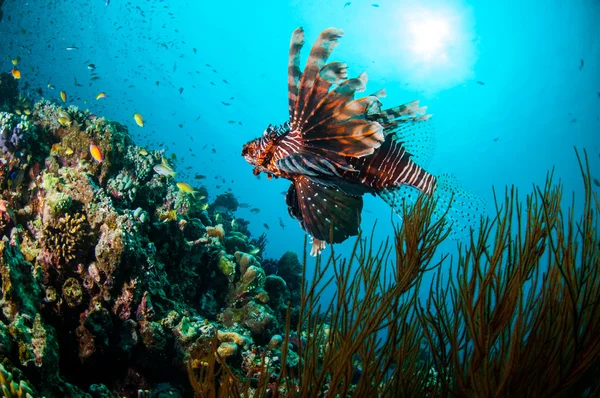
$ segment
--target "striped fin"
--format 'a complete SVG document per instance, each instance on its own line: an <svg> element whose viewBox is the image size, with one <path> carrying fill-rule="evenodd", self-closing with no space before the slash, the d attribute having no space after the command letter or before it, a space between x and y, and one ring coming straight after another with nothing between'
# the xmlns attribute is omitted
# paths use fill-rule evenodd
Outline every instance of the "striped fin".
<svg viewBox="0 0 600 398"><path fill-rule="evenodd" d="M312 88L319 71L325 64L329 56L338 43L338 39L343 36L343 30L334 28L328 28L321 33L313 46L300 82L300 85L293 115L291 117L291 129L294 130L300 126L299 122L303 119L304 114L310 114L311 109L307 109L307 106Z"/></svg>
<svg viewBox="0 0 600 398"><path fill-rule="evenodd" d="M325 96L309 117L302 129L303 140L307 148L314 149L321 149L333 152L343 156L356 157L361 157L373 154L375 150L385 141L384 130L378 122L373 120L375 115L379 113L381 104L377 96L373 95L353 101L354 93L366 90L367 75L363 72L358 78L346 80Z"/></svg>
<svg viewBox="0 0 600 398"><path fill-rule="evenodd" d="M457 181L455 177L450 175L441 175L436 177L436 188L433 194L433 200L437 201L433 216L433 221L437 221L443 217L448 221L450 230L450 236L453 240L460 241L464 241L470 238L471 231L476 231L479 226L481 218L486 215L486 206L484 201L478 196L463 189ZM402 206L405 205L410 209L416 201L420 193L416 188L405 185L379 191L378 194L387 204L391 206L395 213L402 217Z"/></svg>
<svg viewBox="0 0 600 398"><path fill-rule="evenodd" d="M280 171L291 174L304 174L310 176L336 176L341 178L343 172L350 172L356 173L357 171L350 167L344 159L336 156L329 157L327 156L321 156L308 152L299 152L290 154L276 161L276 166Z"/></svg>
<svg viewBox="0 0 600 398"><path fill-rule="evenodd" d="M300 69L300 51L304 44L304 31L302 27L299 27L293 32L290 44L288 63L288 91L289 111L290 119L291 119L297 102L300 80L302 73Z"/></svg>
<svg viewBox="0 0 600 398"><path fill-rule="evenodd" d="M305 107L306 110L311 110L310 113L304 112L302 118L299 119L297 123L297 128L302 130L307 118L312 114L317 106L327 95L332 85L338 84L347 78L347 65L340 62L333 62L326 65L322 68L311 89Z"/></svg>
<svg viewBox="0 0 600 398"><path fill-rule="evenodd" d="M357 235L360 224L363 201L362 194L351 195L338 188L335 184L331 184L320 180L303 176L294 179L294 183L287 192L286 199L290 215L298 219L302 228L316 240L332 243L341 243L350 236Z"/></svg>
<svg viewBox="0 0 600 398"><path fill-rule="evenodd" d="M426 113L427 107L421 107L418 100L412 102L382 111L374 119L384 126L385 134L391 136L393 140L401 144L411 155L412 160L421 167L427 167L431 159L435 145L435 136L433 126L430 120L432 115Z"/></svg>

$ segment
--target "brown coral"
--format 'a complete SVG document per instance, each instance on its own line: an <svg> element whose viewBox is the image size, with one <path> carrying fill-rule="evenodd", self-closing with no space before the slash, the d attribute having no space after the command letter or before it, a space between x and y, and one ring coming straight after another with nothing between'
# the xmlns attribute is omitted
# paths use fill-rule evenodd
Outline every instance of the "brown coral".
<svg viewBox="0 0 600 398"><path fill-rule="evenodd" d="M85 215L78 213L72 215L67 213L62 217L53 220L44 226L43 233L43 244L46 252L54 265L61 265L69 263L78 257L86 246L89 235L89 225Z"/></svg>
<svg viewBox="0 0 600 398"><path fill-rule="evenodd" d="M206 231L208 236L217 238L221 240L225 237L225 232L223 226L220 224L214 227L206 227Z"/></svg>

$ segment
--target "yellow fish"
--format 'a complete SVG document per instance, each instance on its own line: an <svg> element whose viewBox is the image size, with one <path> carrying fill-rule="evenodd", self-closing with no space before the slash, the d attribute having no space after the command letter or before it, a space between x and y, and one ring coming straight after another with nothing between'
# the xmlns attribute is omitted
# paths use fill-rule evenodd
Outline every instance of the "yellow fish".
<svg viewBox="0 0 600 398"><path fill-rule="evenodd" d="M96 97L96 101L97 100L107 97L106 96L105 92L103 92L99 93Z"/></svg>
<svg viewBox="0 0 600 398"><path fill-rule="evenodd" d="M138 153L143 156L147 156L148 154L147 150L143 148L139 149Z"/></svg>
<svg viewBox="0 0 600 398"><path fill-rule="evenodd" d="M60 91L60 97L64 103L65 102L67 101L67 95L65 91Z"/></svg>
<svg viewBox="0 0 600 398"><path fill-rule="evenodd" d="M183 182L177 182L176 184L179 189L187 194L191 194L195 199L195 193L199 192L195 190L187 183ZM204 199L204 196L203 196L198 199Z"/></svg>
<svg viewBox="0 0 600 398"><path fill-rule="evenodd" d="M65 155L68 156L72 155L74 153L73 149L69 148L66 148L64 152Z"/></svg>
<svg viewBox="0 0 600 398"><path fill-rule="evenodd" d="M13 59L12 60L12 64L15 66L17 66L20 61L20 57L16 56L18 57L16 57Z"/></svg>
<svg viewBox="0 0 600 398"><path fill-rule="evenodd" d="M21 115L22 113L20 109L15 109L15 113L18 115Z"/></svg>
<svg viewBox="0 0 600 398"><path fill-rule="evenodd" d="M90 152L93 158L93 159L99 163L101 163L104 159L103 155L99 147L94 144L90 144Z"/></svg>
<svg viewBox="0 0 600 398"><path fill-rule="evenodd" d="M63 116L59 116L57 120L61 126L66 127L70 127L71 124L71 120L68 118Z"/></svg>
<svg viewBox="0 0 600 398"><path fill-rule="evenodd" d="M31 116L31 111L29 109L26 109L22 112L26 113L24 114L29 116L30 114Z"/></svg>
<svg viewBox="0 0 600 398"><path fill-rule="evenodd" d="M135 121L140 127L144 127L144 120L141 114L137 113L136 112L133 116Z"/></svg>
<svg viewBox="0 0 600 398"><path fill-rule="evenodd" d="M51 150L51 154L58 154L62 149L62 148L61 144L57 143L56 143L52 145Z"/></svg>
<svg viewBox="0 0 600 398"><path fill-rule="evenodd" d="M21 73L18 69L14 68L11 71L12 76L17 80L21 78Z"/></svg>

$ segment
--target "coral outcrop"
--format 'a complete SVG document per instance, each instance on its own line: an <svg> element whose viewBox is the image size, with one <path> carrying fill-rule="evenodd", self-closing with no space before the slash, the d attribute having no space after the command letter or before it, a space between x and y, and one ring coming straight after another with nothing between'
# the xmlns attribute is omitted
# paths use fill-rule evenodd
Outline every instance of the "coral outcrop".
<svg viewBox="0 0 600 398"><path fill-rule="evenodd" d="M292 272L290 281L283 274L267 276L261 261L279 270L289 269L287 255L281 260L263 259L267 237L252 238L246 221L235 216L239 203L232 193L218 194L212 203L205 199L210 193L203 187L196 187L196 198L179 191L172 177L155 173L153 166L167 162L175 166L177 162L162 151L137 147L125 127L72 106L65 107L43 99L32 106L18 98L4 103L0 117L0 272L2 287L0 342L0 358L15 364L32 390L47 397L134 396L140 391L170 391L188 397L191 392L185 369L191 352L210 352L215 338L217 354L229 362L241 366L249 352L258 352L284 330L287 302L298 303L289 292L299 292L300 279ZM101 162L90 154L91 143L101 151ZM10 114L17 107L33 111Z"/></svg>

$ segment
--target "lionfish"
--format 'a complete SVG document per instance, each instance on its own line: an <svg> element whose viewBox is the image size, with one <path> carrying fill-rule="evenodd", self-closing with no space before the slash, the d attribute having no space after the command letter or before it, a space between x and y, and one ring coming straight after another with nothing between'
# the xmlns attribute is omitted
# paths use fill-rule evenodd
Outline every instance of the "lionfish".
<svg viewBox="0 0 600 398"><path fill-rule="evenodd" d="M288 83L289 121L280 126L269 125L262 136L243 145L242 155L254 168L254 174L266 173L268 178L281 177L292 181L285 197L289 213L312 238L311 256L318 255L325 247L327 243L340 243L359 232L364 193L370 193L382 197L398 214L402 214L400 205L413 193L436 194L448 204L452 201L454 231L467 230L473 226L482 205L475 196L463 194L450 177L433 175L423 168L427 154L426 146L432 141L423 128L431 116L417 101L384 110L380 101L385 95L385 89L355 100L355 94L366 90L367 75L364 71L356 78L347 79L347 65L340 62L325 63L343 35L343 30L332 28L324 30L313 45L304 71L300 71L300 51L304 43L304 30L298 27L292 34L288 63Z"/></svg>

